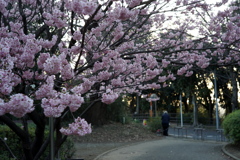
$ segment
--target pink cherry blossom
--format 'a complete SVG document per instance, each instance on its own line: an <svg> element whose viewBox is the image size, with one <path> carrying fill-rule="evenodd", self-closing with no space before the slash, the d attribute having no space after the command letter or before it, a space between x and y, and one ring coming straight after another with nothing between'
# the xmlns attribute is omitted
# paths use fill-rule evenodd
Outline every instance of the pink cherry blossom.
<svg viewBox="0 0 240 160"><path fill-rule="evenodd" d="M187 71L186 75L184 76L189 77L193 74L193 71Z"/></svg>
<svg viewBox="0 0 240 160"><path fill-rule="evenodd" d="M47 59L50 58L50 54L48 53L41 53L39 57L37 62L39 69L44 69L44 66L43 66Z"/></svg>
<svg viewBox="0 0 240 160"><path fill-rule="evenodd" d="M87 134L90 134L92 131L91 124L89 124L84 120L86 119L82 119L79 117L75 119L74 123L70 124L69 124L68 128L61 128L60 131L62 134L69 135L74 135L83 136Z"/></svg>
<svg viewBox="0 0 240 160"><path fill-rule="evenodd" d="M70 64L65 64L67 65L62 66L61 71L61 73L63 80L68 80L73 78L74 77L74 73L72 69Z"/></svg>
<svg viewBox="0 0 240 160"><path fill-rule="evenodd" d="M109 89L109 91L108 89L106 93L103 93L101 101L104 103L109 104L113 103L119 96L118 94L113 92L113 91Z"/></svg>
<svg viewBox="0 0 240 160"><path fill-rule="evenodd" d="M79 95L64 93L66 94L61 94L61 104L65 106L68 106L69 107L71 112L74 112L81 107L81 106L84 101L83 97L82 97Z"/></svg>
<svg viewBox="0 0 240 160"><path fill-rule="evenodd" d="M89 15L93 14L96 9L97 6L96 3L92 2L86 2L85 4L84 2L83 9L83 14L88 15Z"/></svg>
<svg viewBox="0 0 240 160"><path fill-rule="evenodd" d="M44 70L45 70L47 74L52 75L59 73L61 70L61 61L59 57L58 59L58 57L54 55L54 56L51 57L47 59L45 63L43 64Z"/></svg>
<svg viewBox="0 0 240 160"><path fill-rule="evenodd" d="M112 79L111 82L113 87L121 87L125 85L125 84L119 76L117 79Z"/></svg>
<svg viewBox="0 0 240 160"><path fill-rule="evenodd" d="M36 99L37 99L41 100L39 99L50 97L48 98L53 97L54 97L56 93L57 92L53 89L54 85L54 76L51 76L47 78L47 82L46 84L42 84L40 88L38 88L38 89L35 93Z"/></svg>
<svg viewBox="0 0 240 160"><path fill-rule="evenodd" d="M130 9L131 8L139 5L142 1L143 0L129 0L128 2L129 4Z"/></svg>
<svg viewBox="0 0 240 160"><path fill-rule="evenodd" d="M106 71L101 71L98 75L98 79L101 80L107 80L111 78L112 74Z"/></svg>
<svg viewBox="0 0 240 160"><path fill-rule="evenodd" d="M29 80L33 78L34 73L31 71L26 71L24 72L22 77Z"/></svg>
<svg viewBox="0 0 240 160"><path fill-rule="evenodd" d="M167 77L165 76L159 76L158 79L159 82L165 82L167 79Z"/></svg>
<svg viewBox="0 0 240 160"><path fill-rule="evenodd" d="M0 69L0 93L6 95L10 94L12 92L12 88L14 85L14 83L12 83L13 73L12 73L9 71L4 70Z"/></svg>
<svg viewBox="0 0 240 160"><path fill-rule="evenodd" d="M150 89L157 89L161 88L161 85L160 84L152 83L153 84L149 84L146 86Z"/></svg>
<svg viewBox="0 0 240 160"><path fill-rule="evenodd" d="M21 118L19 117L23 117L26 113L29 113L33 111L34 110L33 101L32 99L25 95L21 94L15 94L10 97L10 101L6 104L8 106L4 109L6 109L6 112L8 112L16 117Z"/></svg>
<svg viewBox="0 0 240 160"><path fill-rule="evenodd" d="M44 98L43 97L41 106L44 110L44 113L46 117L60 117L62 113L67 106L61 104L61 99L57 98Z"/></svg>

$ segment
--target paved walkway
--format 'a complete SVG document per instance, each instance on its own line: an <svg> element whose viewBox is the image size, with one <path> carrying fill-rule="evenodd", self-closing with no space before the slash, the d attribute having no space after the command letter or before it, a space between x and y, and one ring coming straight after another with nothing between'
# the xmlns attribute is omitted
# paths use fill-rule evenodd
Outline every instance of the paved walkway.
<svg viewBox="0 0 240 160"><path fill-rule="evenodd" d="M222 151L222 147L230 142L224 137L222 132L213 128L209 129L204 129L198 128L198 129L191 127L175 127L169 127L169 136L165 137L161 140L140 143L127 146L115 149L98 156L95 160L129 160L157 160L161 159L168 160L202 160L206 159L217 160L230 160L231 158L225 155Z"/></svg>
<svg viewBox="0 0 240 160"><path fill-rule="evenodd" d="M161 140L146 142L140 143L119 148L103 154L97 157L95 160L132 160L157 160L161 159L168 160L206 160L229 160L229 157L228 157L222 153L221 148L226 142L202 141L198 141L194 140L177 138L169 136L165 137Z"/></svg>

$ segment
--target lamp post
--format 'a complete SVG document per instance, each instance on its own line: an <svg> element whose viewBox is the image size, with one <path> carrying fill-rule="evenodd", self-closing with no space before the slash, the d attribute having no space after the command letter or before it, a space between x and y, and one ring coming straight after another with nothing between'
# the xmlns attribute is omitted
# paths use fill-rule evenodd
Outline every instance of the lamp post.
<svg viewBox="0 0 240 160"><path fill-rule="evenodd" d="M181 127L183 127L183 119L182 106L182 96L181 92L179 97L180 101L180 111L181 123Z"/></svg>
<svg viewBox="0 0 240 160"><path fill-rule="evenodd" d="M219 120L218 105L218 96L217 89L216 74L216 70L214 70L214 88L215 98L216 112L216 129L219 129Z"/></svg>

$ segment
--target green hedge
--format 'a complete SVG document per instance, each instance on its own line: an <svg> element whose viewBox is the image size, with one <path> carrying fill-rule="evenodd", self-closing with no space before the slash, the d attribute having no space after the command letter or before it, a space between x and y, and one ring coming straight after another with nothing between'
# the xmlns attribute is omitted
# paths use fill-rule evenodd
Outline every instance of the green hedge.
<svg viewBox="0 0 240 160"><path fill-rule="evenodd" d="M22 144L19 138L8 126L4 125L0 125L0 138L4 140L4 141L8 146L16 157L18 158L16 159L21 159L23 156L23 152L21 144ZM69 136L67 140L65 143L64 143L59 153L61 158L71 158L71 157L74 153L74 144L72 140ZM0 160L8 159L12 158L11 157L6 147L2 141L0 141ZM34 138L35 129L34 125L30 125L29 128L29 134L31 139L33 140ZM45 159L48 154L49 154L49 149L47 149L44 154L41 158L40 160ZM49 134L48 130L46 129L45 133L45 137L47 138Z"/></svg>
<svg viewBox="0 0 240 160"><path fill-rule="evenodd" d="M227 115L225 119L223 121L222 126L224 130L224 135L225 133L226 137L232 140L233 140L234 143L240 143L240 110L238 110L236 111L231 113Z"/></svg>
<svg viewBox="0 0 240 160"><path fill-rule="evenodd" d="M157 130L162 128L161 119L161 117L151 117L149 120L148 118L147 125L152 132L156 132Z"/></svg>

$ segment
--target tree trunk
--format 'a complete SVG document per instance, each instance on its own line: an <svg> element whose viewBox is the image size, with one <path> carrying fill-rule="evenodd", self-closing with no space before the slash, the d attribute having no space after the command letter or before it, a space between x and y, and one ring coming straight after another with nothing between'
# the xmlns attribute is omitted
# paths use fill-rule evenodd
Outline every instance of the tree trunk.
<svg viewBox="0 0 240 160"><path fill-rule="evenodd" d="M236 110L237 108L238 110L238 87L237 82L236 78L237 80L237 76L233 69L233 67L231 67L230 69L230 73L231 79L230 77L231 81L232 89L232 94L231 101L232 111Z"/></svg>
<svg viewBox="0 0 240 160"><path fill-rule="evenodd" d="M99 101L97 102L90 108L86 111L87 112L82 115L82 116L87 122L93 124L91 125L95 125L99 126L107 123L107 105L103 103L100 101Z"/></svg>
<svg viewBox="0 0 240 160"><path fill-rule="evenodd" d="M135 108L136 101L135 96L136 95L132 95L131 97L130 108L131 113L134 113L136 109Z"/></svg>
<svg viewBox="0 0 240 160"><path fill-rule="evenodd" d="M231 101L232 97L231 99L231 92L227 85L227 83L223 83L222 86L219 86L219 89L222 89L223 93L223 97L222 95L224 103L223 109L224 108L226 109L225 113L226 115L232 112Z"/></svg>
<svg viewBox="0 0 240 160"><path fill-rule="evenodd" d="M182 102L184 106L184 110L185 108L184 113L189 113L189 106L187 102L188 98L187 100L187 97L182 97Z"/></svg>
<svg viewBox="0 0 240 160"><path fill-rule="evenodd" d="M212 124L213 124L213 114L214 104L212 103L212 99L209 91L209 94L207 94L203 97L205 105L204 105L206 109L208 112L209 123ZM206 80L205 81L204 79L203 84L205 88L208 88Z"/></svg>
<svg viewBox="0 0 240 160"><path fill-rule="evenodd" d="M193 117L194 117L193 122L193 126L197 126L198 124L198 108L196 102L196 98L194 94L193 94L192 98L193 110L194 110Z"/></svg>
<svg viewBox="0 0 240 160"><path fill-rule="evenodd" d="M32 112L28 114L28 115L31 120L36 124L35 137L35 138L32 145L32 152L34 156L36 158L35 156L38 154L40 149L41 149L42 145L44 142L44 135L45 127L46 123L43 116L39 116L39 114L35 111Z"/></svg>

